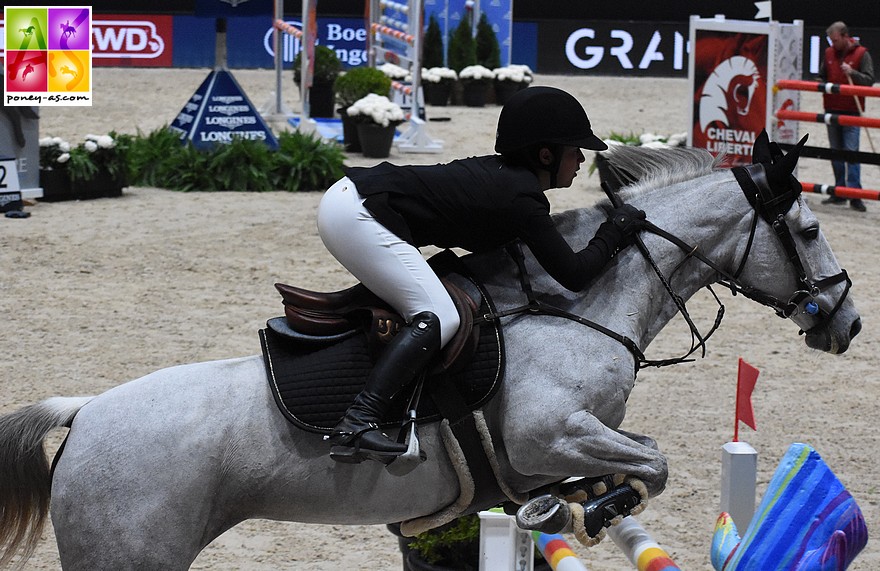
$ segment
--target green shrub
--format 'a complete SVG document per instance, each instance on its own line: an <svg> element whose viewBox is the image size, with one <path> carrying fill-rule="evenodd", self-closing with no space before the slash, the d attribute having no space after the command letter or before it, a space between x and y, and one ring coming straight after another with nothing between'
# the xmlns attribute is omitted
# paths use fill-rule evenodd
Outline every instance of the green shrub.
<svg viewBox="0 0 880 571"><path fill-rule="evenodd" d="M491 70L501 67L500 54L500 47L495 33L485 13L482 13L477 25L475 43L476 59L478 64L483 66Z"/></svg>
<svg viewBox="0 0 880 571"><path fill-rule="evenodd" d="M343 176L343 166L345 155L339 146L326 144L318 136L295 131L282 133L278 138L279 148L275 154L272 175L272 183L275 188L289 191L312 190L324 190Z"/></svg>
<svg viewBox="0 0 880 571"><path fill-rule="evenodd" d="M441 29L435 15L431 13L427 28L423 38L422 67L428 69L436 67L444 67L443 39Z"/></svg>
<svg viewBox="0 0 880 571"><path fill-rule="evenodd" d="M474 564L478 564L479 558L479 544L480 522L478 515L474 514L458 518L449 524L418 534L408 546L418 552L427 563L434 565L440 564L456 569L475 569Z"/></svg>
<svg viewBox="0 0 880 571"><path fill-rule="evenodd" d="M388 97L391 89L391 79L378 69L371 67L356 67L337 77L334 83L334 90L336 94L336 101L341 108L347 108L360 99L371 93Z"/></svg>
<svg viewBox="0 0 880 571"><path fill-rule="evenodd" d="M342 70L342 63L338 58L334 50L322 45L316 45L315 48L313 71L314 69L313 84L332 84ZM294 80L297 86L301 84L302 50L296 56L293 63Z"/></svg>
<svg viewBox="0 0 880 571"><path fill-rule="evenodd" d="M149 186L182 191L247 191L258 192L276 190L296 191L325 189L342 176L345 156L338 145L325 143L316 135L293 132L283 132L278 136L279 148L274 152L261 141L235 138L228 144L219 144L207 151L198 150L188 141L182 143L179 134L164 127L145 136L139 134L126 142L128 171L132 185Z"/></svg>
<svg viewBox="0 0 880 571"><path fill-rule="evenodd" d="M466 67L477 64L476 51L476 47L472 33L471 23L468 18L462 18L449 41L448 58L448 67L458 72Z"/></svg>
<svg viewBox="0 0 880 571"><path fill-rule="evenodd" d="M137 136L132 138L128 146L128 168L130 180L134 183L146 186L162 186L161 182L168 179L169 160L180 153L181 143L181 137L179 133L166 128L160 128L144 136L139 129Z"/></svg>

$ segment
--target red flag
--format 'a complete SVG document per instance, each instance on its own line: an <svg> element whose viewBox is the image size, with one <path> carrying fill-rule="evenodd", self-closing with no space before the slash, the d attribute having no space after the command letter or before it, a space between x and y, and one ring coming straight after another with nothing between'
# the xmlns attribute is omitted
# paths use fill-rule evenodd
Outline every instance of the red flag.
<svg viewBox="0 0 880 571"><path fill-rule="evenodd" d="M741 357L739 359L736 404L736 416L737 428L739 420L743 422L754 430L756 430L756 426L751 399L752 392L754 388L760 371L746 362Z"/></svg>

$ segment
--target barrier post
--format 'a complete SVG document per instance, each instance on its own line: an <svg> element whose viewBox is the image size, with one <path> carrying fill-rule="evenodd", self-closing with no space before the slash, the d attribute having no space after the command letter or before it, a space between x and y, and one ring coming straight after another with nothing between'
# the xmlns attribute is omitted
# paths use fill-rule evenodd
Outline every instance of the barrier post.
<svg viewBox="0 0 880 571"><path fill-rule="evenodd" d="M734 441L722 445L722 466L720 511L728 513L739 529L746 529L754 514L756 495L757 451L746 442Z"/></svg>
<svg viewBox="0 0 880 571"><path fill-rule="evenodd" d="M406 68L412 78L408 86L397 82L390 95L403 107L409 107L409 128L396 141L399 152L409 152L436 153L442 151L442 141L432 139L428 134L426 125L421 116L423 97L421 86L421 45L423 34L423 0L408 0L404 2L391 0L369 0L367 5L369 22L367 48L369 65L375 67L387 62Z"/></svg>

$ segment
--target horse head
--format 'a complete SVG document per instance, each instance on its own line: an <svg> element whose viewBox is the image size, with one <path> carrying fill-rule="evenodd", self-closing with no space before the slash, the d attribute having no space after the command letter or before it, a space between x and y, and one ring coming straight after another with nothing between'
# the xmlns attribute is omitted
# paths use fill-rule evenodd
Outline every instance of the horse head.
<svg viewBox="0 0 880 571"><path fill-rule="evenodd" d="M804 136L787 155L763 130L753 145L753 165L733 169L736 178L757 215L768 223L777 239L769 239L770 247L756 250L755 256L762 259L758 265L769 271L782 267L791 269L786 273L790 278L774 284L784 289L773 293L758 292L754 299L775 308L781 317L791 318L806 334L805 343L812 348L833 353L845 353L851 340L861 329L860 319L848 297L851 281L838 264L820 229L819 223L802 198L802 187L793 174L801 151L808 137ZM740 269L748 274L745 261L749 254L748 246ZM754 223L749 242L754 238L755 227Z"/></svg>

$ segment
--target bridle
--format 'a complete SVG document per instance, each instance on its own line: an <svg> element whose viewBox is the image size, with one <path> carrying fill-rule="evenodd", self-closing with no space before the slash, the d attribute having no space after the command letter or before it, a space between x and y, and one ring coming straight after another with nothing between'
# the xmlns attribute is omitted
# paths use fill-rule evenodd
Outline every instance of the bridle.
<svg viewBox="0 0 880 571"><path fill-rule="evenodd" d="M792 176L787 192L777 194L771 187L763 163L730 169L754 210L746 248L736 270L731 274L683 240L646 220L644 229L669 241L684 251L687 256L673 269L673 275L691 256L710 268L719 276L715 281L730 289L733 295L740 294L774 310L779 317L791 318L799 314L806 314L817 320L811 329L824 326L832 320L848 295L852 282L844 269L832 276L815 281L807 275L790 229L785 221L785 215L800 195L800 185ZM710 286L706 286L720 306L714 323L706 335L701 334L689 316L684 300L673 289L669 281L656 264L639 235L635 242L658 276L691 330L692 342L690 350L681 357L658 360L647 359L634 341L603 326L567 311L545 303L537 299L532 289L519 243L508 245L508 251L518 266L522 288L529 302L522 306L485 315L479 319L487 321L524 313L562 317L592 328L622 343L634 356L636 371L643 366L661 367L695 360L689 357L699 348L705 357L707 339L719 328L724 312L724 306ZM797 275L798 287L785 301L759 288L745 284L740 279L753 245L759 217L771 225ZM824 290L845 281L844 292L829 312L821 307L816 299ZM615 208L623 202L604 182L602 186Z"/></svg>
<svg viewBox="0 0 880 571"><path fill-rule="evenodd" d="M763 163L741 167L734 167L732 171L754 211L748 243L742 259L732 278L737 279L744 269L754 237L759 216L770 224L784 249L787 258L796 271L799 287L785 301L754 288L747 290L735 282L729 284L735 294L738 290L751 299L774 309L779 317L790 318L799 313L814 316L818 320L814 327L822 327L833 319L848 295L852 282L845 269L832 276L817 281L807 276L804 265L798 252L790 229L785 220L785 215L801 192L799 183L793 179L786 192L776 195L770 186ZM826 312L815 299L828 288L845 281L844 291L831 310Z"/></svg>

